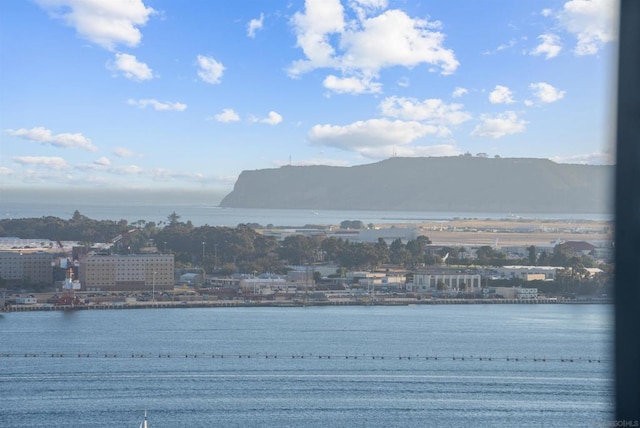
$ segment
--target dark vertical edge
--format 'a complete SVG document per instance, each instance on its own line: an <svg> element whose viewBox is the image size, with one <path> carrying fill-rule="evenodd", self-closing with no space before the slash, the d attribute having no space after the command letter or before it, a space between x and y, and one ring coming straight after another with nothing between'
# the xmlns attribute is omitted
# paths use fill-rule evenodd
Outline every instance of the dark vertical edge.
<svg viewBox="0 0 640 428"><path fill-rule="evenodd" d="M640 421L640 205L640 0L620 0L620 26L618 72L617 134L615 201L616 230L615 235L615 369L616 417L618 421Z"/></svg>

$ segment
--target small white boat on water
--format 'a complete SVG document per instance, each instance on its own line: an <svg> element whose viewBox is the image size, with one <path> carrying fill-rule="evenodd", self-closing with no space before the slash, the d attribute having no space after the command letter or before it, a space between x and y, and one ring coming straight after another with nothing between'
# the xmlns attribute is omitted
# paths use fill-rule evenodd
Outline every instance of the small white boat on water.
<svg viewBox="0 0 640 428"><path fill-rule="evenodd" d="M139 427L142 428L148 428L147 423L147 413L145 409L144 415L144 419L141 423Z"/></svg>

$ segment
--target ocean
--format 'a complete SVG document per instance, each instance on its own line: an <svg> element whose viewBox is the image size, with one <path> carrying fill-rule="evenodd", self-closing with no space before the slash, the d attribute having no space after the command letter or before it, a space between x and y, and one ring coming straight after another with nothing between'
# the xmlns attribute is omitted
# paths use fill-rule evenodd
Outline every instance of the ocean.
<svg viewBox="0 0 640 428"><path fill-rule="evenodd" d="M3 203L0 209L0 218L37 218L45 216L55 216L65 220L70 219L76 210L87 217L98 220L126 220L131 223L141 220L152 221L158 223L167 221L168 216L174 212L180 216L182 222L191 221L194 226L221 226L234 227L242 223L256 223L262 225L301 227L307 225L337 225L346 220L359 220L365 224L412 224L430 221L445 221L458 218L499 219L510 218L576 220L611 220L613 215L601 214L558 213L493 213L394 211L364 211L268 209L224 208L210 204L120 204L115 201L111 204L87 204L81 201L71 204L31 202L19 202Z"/></svg>
<svg viewBox="0 0 640 428"><path fill-rule="evenodd" d="M60 312L25 312L4 314L0 318L0 421L1 427L138 427L146 409L150 427L482 427L599 427L614 421L612 367L613 309L612 305L555 305L440 305L343 307L154 309Z"/></svg>

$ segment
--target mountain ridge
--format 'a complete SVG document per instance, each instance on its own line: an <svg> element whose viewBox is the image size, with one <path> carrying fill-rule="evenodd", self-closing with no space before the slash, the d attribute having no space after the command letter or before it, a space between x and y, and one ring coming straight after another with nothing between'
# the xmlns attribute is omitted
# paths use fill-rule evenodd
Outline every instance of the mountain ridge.
<svg viewBox="0 0 640 428"><path fill-rule="evenodd" d="M561 213L610 213L609 197L613 174L613 166L598 165L559 164L547 159L527 158L492 158L465 156L450 157L392 158L375 163L346 167L316 165L310 166L285 166L278 168L243 171L236 182L233 191L224 197L219 206L238 208L360 210L423 211Z"/></svg>

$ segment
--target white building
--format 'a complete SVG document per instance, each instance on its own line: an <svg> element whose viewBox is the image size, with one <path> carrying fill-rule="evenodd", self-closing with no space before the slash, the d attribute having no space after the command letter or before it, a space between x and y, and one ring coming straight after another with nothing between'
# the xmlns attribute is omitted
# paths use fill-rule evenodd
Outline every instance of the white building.
<svg viewBox="0 0 640 428"><path fill-rule="evenodd" d="M538 288L504 287L493 287L485 289L487 297L492 297L492 295L498 295L506 299L536 299L538 296Z"/></svg>
<svg viewBox="0 0 640 428"><path fill-rule="evenodd" d="M415 273L413 283L407 283L407 291L418 293L432 292L438 290L439 287L450 291L456 291L472 293L480 291L481 285L481 276L478 274L449 274L443 273L439 274L419 273Z"/></svg>

